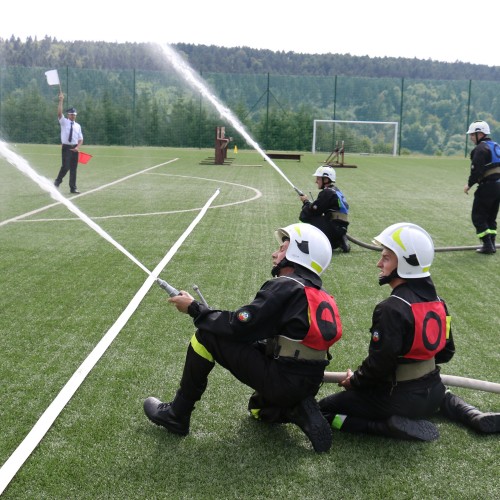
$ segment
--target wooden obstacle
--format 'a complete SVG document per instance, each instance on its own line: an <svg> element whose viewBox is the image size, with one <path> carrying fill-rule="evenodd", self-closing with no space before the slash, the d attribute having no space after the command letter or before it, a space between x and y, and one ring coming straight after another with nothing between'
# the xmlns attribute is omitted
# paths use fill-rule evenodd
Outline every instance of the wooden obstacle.
<svg viewBox="0 0 500 500"><path fill-rule="evenodd" d="M224 165L227 158L228 143L232 141L232 137L225 137L225 127L217 126L215 132L216 132L215 143L215 164L220 165Z"/></svg>
<svg viewBox="0 0 500 500"><path fill-rule="evenodd" d="M324 164L330 166L334 168L357 168L357 165L349 165L344 163L344 151L345 153L344 145L344 141L341 142L341 146L337 140L335 149L331 153L325 161Z"/></svg>
<svg viewBox="0 0 500 500"><path fill-rule="evenodd" d="M213 156L210 156L205 159L201 161L200 160L200 165L231 165L235 158L228 157L224 158L223 163L217 163L217 159Z"/></svg>
<svg viewBox="0 0 500 500"><path fill-rule="evenodd" d="M290 153L266 153L267 156L272 159L278 159L295 160L300 162L302 154Z"/></svg>

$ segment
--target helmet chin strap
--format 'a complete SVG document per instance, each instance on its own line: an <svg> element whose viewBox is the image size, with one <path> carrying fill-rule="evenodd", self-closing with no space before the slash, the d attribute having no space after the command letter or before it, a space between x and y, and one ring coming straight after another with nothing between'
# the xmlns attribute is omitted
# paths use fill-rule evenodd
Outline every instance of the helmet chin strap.
<svg viewBox="0 0 500 500"><path fill-rule="evenodd" d="M272 268L271 273L273 277L277 277L278 276L281 269L285 267L293 267L295 266L294 262L289 261L285 256L279 263Z"/></svg>
<svg viewBox="0 0 500 500"><path fill-rule="evenodd" d="M379 276L379 285L381 286L387 284L389 284L393 279L400 278L400 277L397 272L397 268L396 267L389 275Z"/></svg>

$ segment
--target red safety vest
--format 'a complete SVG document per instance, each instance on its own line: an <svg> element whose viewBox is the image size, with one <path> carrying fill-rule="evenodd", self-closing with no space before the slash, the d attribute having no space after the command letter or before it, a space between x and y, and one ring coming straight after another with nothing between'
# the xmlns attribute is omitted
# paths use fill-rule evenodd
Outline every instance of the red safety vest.
<svg viewBox="0 0 500 500"><path fill-rule="evenodd" d="M402 357L406 358L421 360L425 360L433 358L438 352L442 350L445 346L448 333L446 311L443 303L439 301L433 302L422 302L410 304L414 318L415 327L413 343L410 351Z"/></svg>
<svg viewBox="0 0 500 500"><path fill-rule="evenodd" d="M336 303L333 297L323 290L305 286L304 287L308 302L308 313L310 326L306 337L300 342L308 347L318 350L326 350L341 338L342 334L342 327Z"/></svg>

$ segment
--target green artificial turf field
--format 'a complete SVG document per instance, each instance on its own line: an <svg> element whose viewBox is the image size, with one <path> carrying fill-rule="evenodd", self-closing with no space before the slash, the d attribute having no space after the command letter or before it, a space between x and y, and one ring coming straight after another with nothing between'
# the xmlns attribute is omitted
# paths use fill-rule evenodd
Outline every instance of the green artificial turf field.
<svg viewBox="0 0 500 500"><path fill-rule="evenodd" d="M165 293L155 283L3 493L5 499L169 498L176 499L372 499L387 498L492 499L500 496L498 435L483 436L436 416L441 439L431 443L400 442L378 437L334 433L334 444L329 454L314 454L306 436L294 425L266 426L250 419L245 408L252 390L240 384L219 366L213 370L207 391L193 414L190 435L181 439L150 423L143 414L142 401L152 394L166 401L174 395L182 370L186 347L194 330L191 319L167 304ZM202 165L214 152L207 150L94 147L83 148L94 157L87 165L79 165L77 207L149 270L153 270L185 231L217 188L221 192L159 276L180 289L191 290L196 283L211 306L232 310L252 300L260 285L270 277L271 254L276 248L274 229L297 221L301 205L292 187L254 151L230 151L231 165ZM8 162L0 157L0 265L1 269L0 322L1 358L0 465L7 461L76 371L119 318L148 277L144 270ZM470 219L472 196L462 192L468 173L468 161L463 158L345 156L359 168L337 168L337 182L351 205L349 234L365 243L393 222L409 221L423 226L432 236L437 247L478 245ZM487 256L468 251L437 252L431 272L440 295L446 299L451 313L457 353L442 373L500 382L499 329L500 254ZM336 297L345 330L342 340L333 346L330 372L356 368L366 354L372 309L390 290L377 284L377 252L353 244L350 254L335 253L331 265L323 276L325 287ZM15 149L37 173L53 181L61 162L58 146L19 145ZM274 161L290 181L305 192L317 194L312 174L325 156L304 153L301 162L281 160ZM484 410L500 411L499 394L457 388L453 391ZM319 397L340 390L335 384L323 384ZM70 196L66 177L59 191Z"/></svg>

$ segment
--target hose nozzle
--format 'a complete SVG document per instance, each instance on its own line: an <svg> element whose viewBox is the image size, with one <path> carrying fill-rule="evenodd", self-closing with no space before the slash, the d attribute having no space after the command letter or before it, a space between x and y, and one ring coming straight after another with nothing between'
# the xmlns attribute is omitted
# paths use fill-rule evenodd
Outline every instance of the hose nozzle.
<svg viewBox="0 0 500 500"><path fill-rule="evenodd" d="M165 281L159 278L157 278L157 282L161 288L162 288L168 293L170 297L173 297L179 295L180 293L178 290Z"/></svg>

